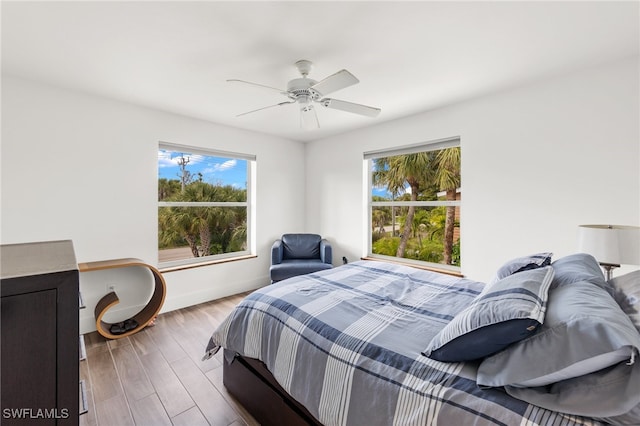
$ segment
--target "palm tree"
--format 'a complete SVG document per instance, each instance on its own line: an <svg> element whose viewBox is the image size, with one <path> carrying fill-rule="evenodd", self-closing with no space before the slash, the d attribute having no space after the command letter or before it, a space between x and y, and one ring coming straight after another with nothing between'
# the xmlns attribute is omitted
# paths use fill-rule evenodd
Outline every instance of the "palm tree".
<svg viewBox="0 0 640 426"><path fill-rule="evenodd" d="M197 245L197 239L198 231L193 222L193 218L189 208L181 207L162 207L159 212L160 235L159 238L162 244L171 245L176 241L183 240L187 242L194 257L198 257L199 253Z"/></svg>
<svg viewBox="0 0 640 426"><path fill-rule="evenodd" d="M416 212L414 216L412 227L414 237L417 237L418 241L418 247L422 248L422 233L428 229L430 213L429 211L423 209Z"/></svg>
<svg viewBox="0 0 640 426"><path fill-rule="evenodd" d="M216 238L216 244L221 239L226 240L230 239L226 235L235 222L238 215L235 208L215 207L167 207L161 209L159 213L160 233L160 241L169 246L172 242L183 240L187 242L191 250L193 257L207 256L211 254L212 242L212 233ZM238 201L247 195L243 192L230 187L215 186L201 181L195 181L185 186L184 191L175 194L166 201L206 202L217 201ZM221 244L224 250L227 244Z"/></svg>
<svg viewBox="0 0 640 426"><path fill-rule="evenodd" d="M208 256L210 252L211 235L209 225L211 218L210 209L206 207L193 207L189 209L191 220L191 225L192 229L196 230L200 244L198 248L198 256ZM208 184L200 182L194 182L184 187L184 189L179 198L183 201L199 202L204 201L210 201L214 199L215 195L215 188Z"/></svg>
<svg viewBox="0 0 640 426"><path fill-rule="evenodd" d="M234 228L231 235L231 245L237 247L237 250L247 250L247 225L246 220L242 220L241 223Z"/></svg>
<svg viewBox="0 0 640 426"><path fill-rule="evenodd" d="M171 197L180 191L180 182L177 180L169 180L165 178L158 178L158 201L162 201Z"/></svg>
<svg viewBox="0 0 640 426"><path fill-rule="evenodd" d="M438 151L435 161L436 169L436 175L435 177L440 189L445 191L447 201L455 201L457 188L459 188L461 183L460 170L461 160L460 147L454 147ZM455 222L455 206L448 206L446 209L446 216L443 243L444 241L444 264L452 264L452 253Z"/></svg>
<svg viewBox="0 0 640 426"><path fill-rule="evenodd" d="M374 159L375 169L373 175L373 184L386 186L391 193L398 196L406 191L407 184L410 192L410 200L414 202L418 200L418 195L426 188L433 177L432 175L434 156L433 152L417 152L419 153L408 154ZM407 214L404 221L404 227L396 254L397 257L404 257L405 250L412 231L413 217L415 213L415 205L408 206Z"/></svg>
<svg viewBox="0 0 640 426"><path fill-rule="evenodd" d="M390 218L388 212L386 208L377 208L372 211L372 231L376 233L376 226L379 233L384 235L385 231L385 225Z"/></svg>
<svg viewBox="0 0 640 426"><path fill-rule="evenodd" d="M200 246L199 248L200 256L207 256L211 254L212 234L216 236L216 243L220 244L224 252L232 237L231 230L235 227L238 216L236 208L220 207L195 207L190 209L192 217L192 226L197 228L200 240ZM216 202L240 201L244 198L246 199L244 192L236 189L231 186L225 186L213 185L199 181L195 181L185 187L185 190L181 196L185 201L200 202L207 202L218 201Z"/></svg>

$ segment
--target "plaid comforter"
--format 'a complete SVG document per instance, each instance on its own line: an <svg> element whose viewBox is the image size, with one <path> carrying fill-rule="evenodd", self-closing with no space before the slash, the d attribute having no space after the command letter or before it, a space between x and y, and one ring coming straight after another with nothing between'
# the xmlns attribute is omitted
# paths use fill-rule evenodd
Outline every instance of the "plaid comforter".
<svg viewBox="0 0 640 426"><path fill-rule="evenodd" d="M212 357L221 347L264 362L281 386L325 425L545 425L599 425L595 421L542 409L511 397L498 389L481 390L475 383L477 363L441 363L420 354L434 335L481 292L485 284L403 266L371 261L359 261L329 270L289 279L256 291L242 301L212 335L206 352Z"/></svg>

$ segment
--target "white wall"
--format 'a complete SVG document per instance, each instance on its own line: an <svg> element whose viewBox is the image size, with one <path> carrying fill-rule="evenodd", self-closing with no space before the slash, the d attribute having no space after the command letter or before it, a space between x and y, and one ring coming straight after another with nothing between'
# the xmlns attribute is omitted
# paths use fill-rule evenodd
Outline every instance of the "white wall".
<svg viewBox="0 0 640 426"><path fill-rule="evenodd" d="M1 240L2 244L40 240L73 239L79 262L135 256L155 266L157 253L156 154L158 140L257 155L257 258L164 274L169 287L163 312L258 287L268 282L269 246L282 232L315 231L333 241L335 265L343 255L354 261L361 256L364 238L363 217L362 152L456 136L461 136L463 181L462 232L463 273L473 278L487 281L503 260L534 251L551 250L559 257L575 251L578 223L607 223L640 225L640 153L639 62L635 59L545 81L540 83L307 144L262 135L4 76L2 80ZM88 308L81 313L82 332L92 329L93 305L104 292L102 281L85 276L81 283Z"/></svg>
<svg viewBox="0 0 640 426"><path fill-rule="evenodd" d="M274 239L286 231L304 230L304 146L296 142L249 132L17 79L2 76L2 143L1 240L2 244L44 240L73 239L78 263L131 256L157 266L157 148L160 141L257 155L257 258L164 274L168 288L163 312L262 286L269 282L270 247ZM99 279L83 274L81 284L87 308L81 312L81 331L87 331L93 327L93 307L105 290ZM127 285L126 279L114 278L123 285Z"/></svg>
<svg viewBox="0 0 640 426"><path fill-rule="evenodd" d="M363 224L362 154L367 151L428 141L455 136L461 136L463 193L461 214L463 273L471 278L487 281L504 260L538 251L553 251L556 258L577 251L577 225L587 223L640 225L640 152L639 63L637 57L625 61L560 77L490 96L314 142L307 145L307 193L315 195L307 198L307 229L333 240L336 260L346 255L351 261L363 255L362 248L366 233Z"/></svg>

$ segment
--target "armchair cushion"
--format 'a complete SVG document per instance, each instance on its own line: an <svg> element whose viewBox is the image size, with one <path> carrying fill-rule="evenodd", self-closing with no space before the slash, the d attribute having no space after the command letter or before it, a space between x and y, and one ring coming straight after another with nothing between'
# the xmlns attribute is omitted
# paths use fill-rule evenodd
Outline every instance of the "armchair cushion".
<svg viewBox="0 0 640 426"><path fill-rule="evenodd" d="M283 247L283 259L320 259L320 246L321 236L316 234L284 234L281 239Z"/></svg>
<svg viewBox="0 0 640 426"><path fill-rule="evenodd" d="M321 262L319 259L290 259L280 264L271 266L270 273L272 283L296 276L312 273L327 269L331 269L332 265Z"/></svg>

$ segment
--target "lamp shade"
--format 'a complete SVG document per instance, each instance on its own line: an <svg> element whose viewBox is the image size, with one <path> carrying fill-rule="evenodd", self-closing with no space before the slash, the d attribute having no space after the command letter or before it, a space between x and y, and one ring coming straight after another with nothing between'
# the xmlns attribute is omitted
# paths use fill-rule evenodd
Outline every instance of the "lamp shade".
<svg viewBox="0 0 640 426"><path fill-rule="evenodd" d="M600 264L606 264L619 265L623 264L640 265L640 227L634 226L612 225L579 225L579 251L593 255Z"/></svg>

